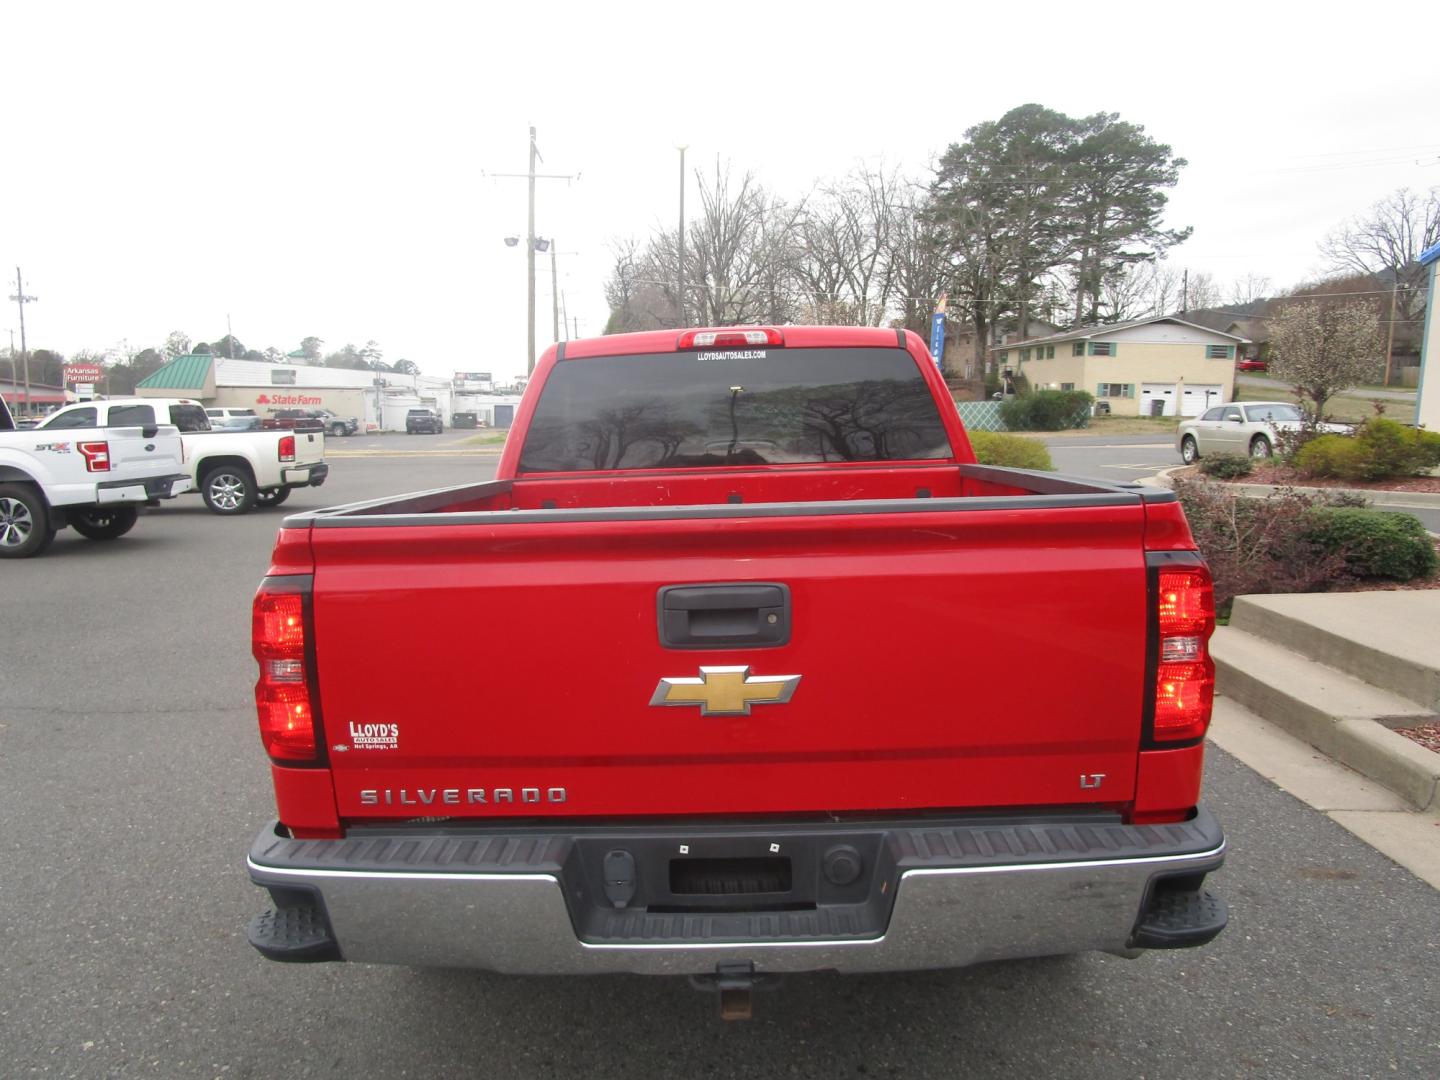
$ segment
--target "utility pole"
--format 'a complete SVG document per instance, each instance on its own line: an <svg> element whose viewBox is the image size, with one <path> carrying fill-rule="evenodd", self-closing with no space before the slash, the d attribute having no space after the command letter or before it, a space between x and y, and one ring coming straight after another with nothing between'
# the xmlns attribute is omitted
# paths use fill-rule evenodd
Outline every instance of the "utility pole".
<svg viewBox="0 0 1440 1080"><path fill-rule="evenodd" d="M564 329L567 341L569 338L569 325L570 327L568 312L566 305L564 292L560 293L561 311L561 325Z"/></svg>
<svg viewBox="0 0 1440 1080"><path fill-rule="evenodd" d="M679 185L679 220L678 243L678 296L681 328L689 327L686 315L685 289L685 154L688 146L678 146L680 158Z"/></svg>
<svg viewBox="0 0 1440 1080"><path fill-rule="evenodd" d="M27 415L31 412L31 391L24 317L24 304L31 302L35 302L38 297L25 295L23 287L21 269L18 265L16 271L17 293L10 296L11 300L16 302L19 309L19 315L21 342L21 351L24 374L25 393L24 400L25 411ZM13 360L13 343L12 345L12 362Z"/></svg>
<svg viewBox="0 0 1440 1080"><path fill-rule="evenodd" d="M1392 372L1393 344L1394 328L1397 308L1398 292L1400 288L1406 287L1399 282L1397 273L1392 289L1392 299L1388 326L1385 370L1383 384L1388 387Z"/></svg>
<svg viewBox="0 0 1440 1080"><path fill-rule="evenodd" d="M532 124L529 128L529 155L527 172L523 174L493 173L489 175L500 178L525 178L528 183L527 250L527 337L528 359L527 373L533 373L536 356L535 327L535 309L536 305L535 288L535 184L537 179L578 179L578 174L537 174L536 163L543 161L536 144L536 129Z"/></svg>
<svg viewBox="0 0 1440 1080"><path fill-rule="evenodd" d="M1183 271L1182 280L1182 302L1181 315L1188 313L1188 268Z"/></svg>

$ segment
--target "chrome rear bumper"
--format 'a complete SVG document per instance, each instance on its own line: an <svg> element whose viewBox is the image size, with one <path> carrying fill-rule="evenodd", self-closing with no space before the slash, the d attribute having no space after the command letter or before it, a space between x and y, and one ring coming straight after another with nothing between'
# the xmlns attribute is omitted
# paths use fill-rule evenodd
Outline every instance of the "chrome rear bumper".
<svg viewBox="0 0 1440 1080"><path fill-rule="evenodd" d="M617 913L604 910L590 923L576 908L586 903L573 838L548 833L541 837L487 836L480 841L486 852L519 852L502 865L487 857L458 858L467 835L399 835L331 841L293 841L262 832L247 862L253 882L271 889L278 904L312 904L316 922L329 927L334 949L305 957L276 955L252 936L252 943L277 959L334 959L541 974L588 973L699 974L727 964L752 964L756 972L838 971L867 972L958 967L986 961L1097 950L1124 954L1157 940L1140 931L1160 880L1171 879L1189 890L1224 861L1224 839L1212 816L1202 815L1180 826L1107 826L1077 830L1061 823L889 830L885 840L896 856L893 875L876 875L876 894L889 893L875 926L866 927L863 917L804 912ZM1071 846L1092 857L1059 857L1067 844L1051 844L1055 851L1029 851L1038 836L1087 835ZM1223 928L1223 904L1219 924L1194 940L1173 939L1172 945L1201 944ZM994 837L1009 832L1008 857ZM916 840L927 849L923 858L909 854ZM601 847L625 841L606 836Z"/></svg>

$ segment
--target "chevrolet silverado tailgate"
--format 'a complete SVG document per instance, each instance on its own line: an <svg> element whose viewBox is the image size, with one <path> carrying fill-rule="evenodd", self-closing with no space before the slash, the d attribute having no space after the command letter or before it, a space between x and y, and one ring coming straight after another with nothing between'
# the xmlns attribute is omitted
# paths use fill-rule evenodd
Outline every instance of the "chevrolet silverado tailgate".
<svg viewBox="0 0 1440 1080"><path fill-rule="evenodd" d="M679 506L662 518L524 522L499 512L441 525L322 522L312 531L316 649L325 740L342 818L765 813L1122 803L1132 797L1142 714L1146 590L1140 503L1059 507L1016 497L1011 508L963 508L964 500L935 500L936 508L848 514L840 505L793 516L759 512L698 519Z"/></svg>

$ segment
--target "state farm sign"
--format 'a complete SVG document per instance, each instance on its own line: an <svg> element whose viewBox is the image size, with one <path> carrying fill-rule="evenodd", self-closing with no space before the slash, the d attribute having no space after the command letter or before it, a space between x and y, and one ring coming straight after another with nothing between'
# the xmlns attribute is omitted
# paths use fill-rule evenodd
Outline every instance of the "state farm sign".
<svg viewBox="0 0 1440 1080"><path fill-rule="evenodd" d="M299 393L287 394L261 393L256 397L256 406L276 408L307 407L317 407L321 405L322 400L320 396L310 395Z"/></svg>
<svg viewBox="0 0 1440 1080"><path fill-rule="evenodd" d="M64 381L68 384L94 384L104 379L104 371L99 365L89 364L71 364L64 367Z"/></svg>

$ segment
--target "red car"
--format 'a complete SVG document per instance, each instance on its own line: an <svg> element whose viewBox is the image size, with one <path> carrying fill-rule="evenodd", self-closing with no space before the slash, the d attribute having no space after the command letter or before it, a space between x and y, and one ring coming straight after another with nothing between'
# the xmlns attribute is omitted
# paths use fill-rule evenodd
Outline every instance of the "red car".
<svg viewBox="0 0 1440 1080"><path fill-rule="evenodd" d="M1256 358L1243 358L1237 362L1236 369L1239 371L1256 371L1263 372L1267 370L1268 366L1267 361Z"/></svg>
<svg viewBox="0 0 1440 1080"><path fill-rule="evenodd" d="M1173 492L979 464L927 345L914 333L879 328L789 327L648 332L558 343L536 365L493 480L287 517L254 604L256 703L279 813L251 845L247 868L274 905L250 924L249 940L266 957L469 967L515 973L685 973L721 994L731 1017L746 1013L751 983L775 971L941 969L997 959L1204 945L1225 927L1226 906L1201 885L1226 854L1222 830L1199 796L1213 688L1211 580Z"/></svg>

